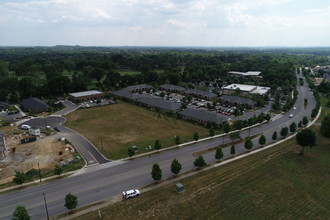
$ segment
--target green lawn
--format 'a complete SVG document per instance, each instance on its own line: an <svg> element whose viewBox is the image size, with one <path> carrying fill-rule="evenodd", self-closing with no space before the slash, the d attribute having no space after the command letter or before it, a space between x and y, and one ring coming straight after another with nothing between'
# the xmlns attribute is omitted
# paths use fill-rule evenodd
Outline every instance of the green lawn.
<svg viewBox="0 0 330 220"><path fill-rule="evenodd" d="M323 137L318 134L317 139L317 146L312 149L306 149L305 156L299 156L300 147L295 144L295 139L290 140L275 147L220 167L193 176L179 181L185 186L186 191L182 194L175 194L173 183L142 194L137 198L120 202L100 210L103 215L102 219L230 219L330 219L330 140ZM91 212L83 216L83 219L99 219L97 212ZM312 128L319 132L319 127Z"/></svg>
<svg viewBox="0 0 330 220"><path fill-rule="evenodd" d="M192 141L193 132L199 132L200 138L208 136L208 129L185 121L176 119L157 112L150 111L136 105L123 102L117 104L87 109L78 110L66 116L67 120L65 125L80 133L89 139L107 158L116 159L127 157L127 148L137 144L140 153L146 152L145 147L153 146L156 139L159 139L163 147L174 146L174 136L179 134L182 142Z"/></svg>
<svg viewBox="0 0 330 220"><path fill-rule="evenodd" d="M130 71L128 70L126 71L119 71L120 75L136 75L142 73L139 71L132 71L134 70Z"/></svg>

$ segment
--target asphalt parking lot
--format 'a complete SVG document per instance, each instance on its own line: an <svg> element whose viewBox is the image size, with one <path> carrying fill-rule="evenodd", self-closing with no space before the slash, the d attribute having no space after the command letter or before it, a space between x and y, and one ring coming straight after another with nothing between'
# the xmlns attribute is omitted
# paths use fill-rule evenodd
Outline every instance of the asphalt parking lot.
<svg viewBox="0 0 330 220"><path fill-rule="evenodd" d="M39 128L43 129L49 126L52 128L59 126L65 122L65 119L61 117L51 116L48 117L44 117L34 118L30 120L20 124L18 127L20 129L23 124L28 125L34 128Z"/></svg>

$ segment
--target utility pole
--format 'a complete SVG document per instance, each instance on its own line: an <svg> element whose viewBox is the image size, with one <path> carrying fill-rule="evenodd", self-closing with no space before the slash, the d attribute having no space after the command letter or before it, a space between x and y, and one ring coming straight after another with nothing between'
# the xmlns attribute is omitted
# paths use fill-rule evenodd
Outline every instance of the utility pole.
<svg viewBox="0 0 330 220"><path fill-rule="evenodd" d="M39 161L38 163L38 167L39 179L41 183L41 174L39 166Z"/></svg>
<svg viewBox="0 0 330 220"><path fill-rule="evenodd" d="M47 217L47 220L49 220L49 217L47 204L46 200L45 193L43 193L44 200Z"/></svg>

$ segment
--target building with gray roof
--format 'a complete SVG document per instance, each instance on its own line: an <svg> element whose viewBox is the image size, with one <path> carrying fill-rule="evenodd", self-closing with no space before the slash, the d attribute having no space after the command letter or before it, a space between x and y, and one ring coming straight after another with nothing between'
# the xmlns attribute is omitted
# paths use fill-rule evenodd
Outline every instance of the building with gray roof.
<svg viewBox="0 0 330 220"><path fill-rule="evenodd" d="M160 85L159 88L164 91L171 92L180 93L186 90L186 89L180 86L178 86L170 84L162 84L164 85Z"/></svg>
<svg viewBox="0 0 330 220"><path fill-rule="evenodd" d="M217 95L213 93L206 91L195 89L190 89L183 92L183 94L187 95L191 95L197 97L207 99L209 100L217 98Z"/></svg>
<svg viewBox="0 0 330 220"><path fill-rule="evenodd" d="M73 101L87 101L91 100L104 98L104 93L97 90L89 90L91 91L86 91L74 93L69 93L69 99Z"/></svg>
<svg viewBox="0 0 330 220"><path fill-rule="evenodd" d="M223 122L227 120L221 115L214 112L210 112L205 110L187 109L186 109L178 113L182 119L187 120L194 121L198 123L207 126L205 125L212 124L219 125L223 123Z"/></svg>
<svg viewBox="0 0 330 220"><path fill-rule="evenodd" d="M130 101L134 101L143 97L145 97L141 94L135 94L130 92L126 90L120 90L116 91L110 92L112 95L120 99Z"/></svg>
<svg viewBox="0 0 330 220"><path fill-rule="evenodd" d="M181 104L172 102L166 101L160 98L144 97L138 100L138 101L141 105L146 106L146 107L151 109L151 110L167 112L177 112L180 110L181 106Z"/></svg>
<svg viewBox="0 0 330 220"><path fill-rule="evenodd" d="M125 90L131 92L138 92L148 90L152 88L151 86L144 84L138 84L140 85L135 85L126 87L121 90Z"/></svg>
<svg viewBox="0 0 330 220"><path fill-rule="evenodd" d="M24 99L20 104L23 110L27 112L36 113L45 112L49 110L49 106L44 102L41 100L37 98L32 97L30 98Z"/></svg>
<svg viewBox="0 0 330 220"><path fill-rule="evenodd" d="M0 110L3 109L7 109L9 107L8 103L0 101Z"/></svg>
<svg viewBox="0 0 330 220"><path fill-rule="evenodd" d="M256 106L254 105L257 103L252 100L247 98L244 98L237 96L224 95L219 98L222 103L227 104L238 106L252 107Z"/></svg>

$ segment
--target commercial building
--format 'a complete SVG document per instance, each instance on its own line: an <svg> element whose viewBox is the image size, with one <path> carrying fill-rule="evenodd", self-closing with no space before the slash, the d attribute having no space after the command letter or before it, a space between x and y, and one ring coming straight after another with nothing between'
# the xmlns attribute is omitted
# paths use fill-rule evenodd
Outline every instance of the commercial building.
<svg viewBox="0 0 330 220"><path fill-rule="evenodd" d="M162 84L164 85L160 85L159 88L164 91L177 93L181 93L187 89L184 88L179 86L168 84Z"/></svg>
<svg viewBox="0 0 330 220"><path fill-rule="evenodd" d="M252 85L238 84L232 84L222 88L222 94L227 95L229 95L235 92L238 92L242 94L252 94L267 95L270 90L270 87L256 86Z"/></svg>
<svg viewBox="0 0 330 220"><path fill-rule="evenodd" d="M255 77L262 78L261 72L259 71L253 71L243 72L231 71L227 73L234 76L244 77L248 77L250 76Z"/></svg>
<svg viewBox="0 0 330 220"><path fill-rule="evenodd" d="M155 111L170 112L174 113L179 111L181 109L181 105L178 103L177 103L166 101L160 98L144 97L140 99L138 99L138 103L150 109Z"/></svg>
<svg viewBox="0 0 330 220"><path fill-rule="evenodd" d="M218 126L218 125L222 124L222 123L227 120L224 117L217 113L204 110L187 109L182 111L178 114L180 115L182 119L196 122L203 125L213 124Z"/></svg>
<svg viewBox="0 0 330 220"><path fill-rule="evenodd" d="M217 95L213 93L206 91L194 89L190 89L185 91L184 90L183 94L188 95L194 96L200 98L207 99L209 100L217 98Z"/></svg>
<svg viewBox="0 0 330 220"><path fill-rule="evenodd" d="M244 98L237 96L224 95L219 98L222 103L224 104L228 104L236 106L241 106L253 108L255 105L257 103L252 100L247 98Z"/></svg>
<svg viewBox="0 0 330 220"><path fill-rule="evenodd" d="M89 90L91 91L86 91L74 93L69 93L69 99L73 101L80 101L82 102L92 100L104 98L104 93L97 90Z"/></svg>

